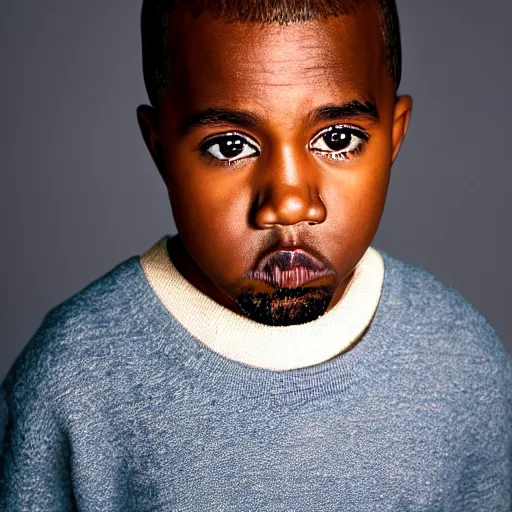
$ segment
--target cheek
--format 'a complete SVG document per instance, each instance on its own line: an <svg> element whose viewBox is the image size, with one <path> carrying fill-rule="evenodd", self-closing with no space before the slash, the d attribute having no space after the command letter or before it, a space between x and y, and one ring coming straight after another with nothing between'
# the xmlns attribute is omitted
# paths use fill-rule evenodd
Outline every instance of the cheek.
<svg viewBox="0 0 512 512"><path fill-rule="evenodd" d="M193 258L214 282L235 280L247 269L250 254L247 234L249 229L248 222L251 200L251 191L234 169L217 169L207 171L182 167L183 171L168 177L169 196L177 228Z"/></svg>
<svg viewBox="0 0 512 512"><path fill-rule="evenodd" d="M386 131L375 134L361 160L361 165L353 175L353 195L354 207L357 211L362 221L371 220L378 223L382 214L389 184L392 152L392 147L390 134Z"/></svg>
<svg viewBox="0 0 512 512"><path fill-rule="evenodd" d="M233 230L238 231L240 225L245 223L250 207L250 192L245 185L235 178L228 179L224 176L210 176L200 173L187 172L172 178L169 182L169 194L176 221L183 225L187 224L202 231L208 231L213 234L219 229L224 233Z"/></svg>
<svg viewBox="0 0 512 512"><path fill-rule="evenodd" d="M374 237L382 216L389 182L391 154L386 141L382 138L377 138L364 154L336 170L328 173L328 180L323 184L326 192L322 195L327 203L328 223L330 234L329 238L336 247L336 252L364 252Z"/></svg>

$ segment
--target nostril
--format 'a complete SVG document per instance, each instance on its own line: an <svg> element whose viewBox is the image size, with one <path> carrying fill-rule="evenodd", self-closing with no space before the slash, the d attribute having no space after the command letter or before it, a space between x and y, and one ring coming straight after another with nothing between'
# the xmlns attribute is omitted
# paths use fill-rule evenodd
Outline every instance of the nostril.
<svg viewBox="0 0 512 512"><path fill-rule="evenodd" d="M317 223L319 222L315 222L311 221L312 222L308 222L308 223L310 226L315 225L319 224Z"/></svg>

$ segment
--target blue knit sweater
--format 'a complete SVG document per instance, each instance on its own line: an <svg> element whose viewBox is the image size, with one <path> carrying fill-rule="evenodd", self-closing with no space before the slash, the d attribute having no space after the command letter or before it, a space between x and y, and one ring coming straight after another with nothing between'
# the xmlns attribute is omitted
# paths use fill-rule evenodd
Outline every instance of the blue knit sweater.
<svg viewBox="0 0 512 512"><path fill-rule="evenodd" d="M382 253L385 265L383 293L373 321L360 341L348 352L316 366L286 371L262 370L226 359L196 341L169 313L153 292L143 272L138 257L133 256L48 313L37 332L15 362L1 388L0 422L3 450L0 467L0 509L11 512L66 511L136 512L203 511L365 511L511 512L512 503L512 360L486 320L453 289L444 285L426 271L407 265Z"/></svg>

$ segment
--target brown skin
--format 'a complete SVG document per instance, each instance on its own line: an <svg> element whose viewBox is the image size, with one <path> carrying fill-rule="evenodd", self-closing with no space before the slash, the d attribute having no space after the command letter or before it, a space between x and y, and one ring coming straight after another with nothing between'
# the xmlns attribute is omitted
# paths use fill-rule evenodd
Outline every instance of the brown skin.
<svg viewBox="0 0 512 512"><path fill-rule="evenodd" d="M179 234L170 250L172 260L181 274L199 290L233 311L240 313L235 298L240 277L255 266L262 255L277 249L303 248L336 270L329 310L340 300L356 265L372 242L382 216L392 165L408 128L412 106L410 96L397 97L385 62L380 27L375 9L362 6L355 15L287 25L263 25L215 20L203 12L196 20L184 7L173 12L171 41L176 57L172 65L173 83L166 92L157 111L149 106L139 106L137 113L144 139L165 182ZM365 132L370 137L360 152L344 160L335 160L313 150L308 145L322 129L339 124L349 125ZM230 166L203 155L197 148L206 137L235 131L259 146L260 154L239 160ZM258 118L255 125L248 127L225 121L194 127L184 135L179 128L190 115L208 108L218 108L247 112ZM361 115L324 120L311 120L309 113L324 106L343 104L355 100L372 103L377 107L379 119Z"/></svg>

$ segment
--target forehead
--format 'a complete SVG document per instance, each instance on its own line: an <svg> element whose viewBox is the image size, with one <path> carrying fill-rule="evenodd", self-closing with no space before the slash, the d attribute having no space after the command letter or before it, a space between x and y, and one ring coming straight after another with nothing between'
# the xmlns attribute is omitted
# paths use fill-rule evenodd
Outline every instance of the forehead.
<svg viewBox="0 0 512 512"><path fill-rule="evenodd" d="M328 18L284 25L243 22L231 22L213 18L206 12L195 18L186 8L178 8L170 17L170 34L172 89L185 101L199 107L214 103L228 103L233 106L245 107L250 103L271 105L272 102L282 104L285 98L287 103L296 105L312 101L312 97L332 96L334 90L339 99L358 97L364 100L377 100L387 76L383 43L378 14L372 2L362 5L354 15Z"/></svg>

